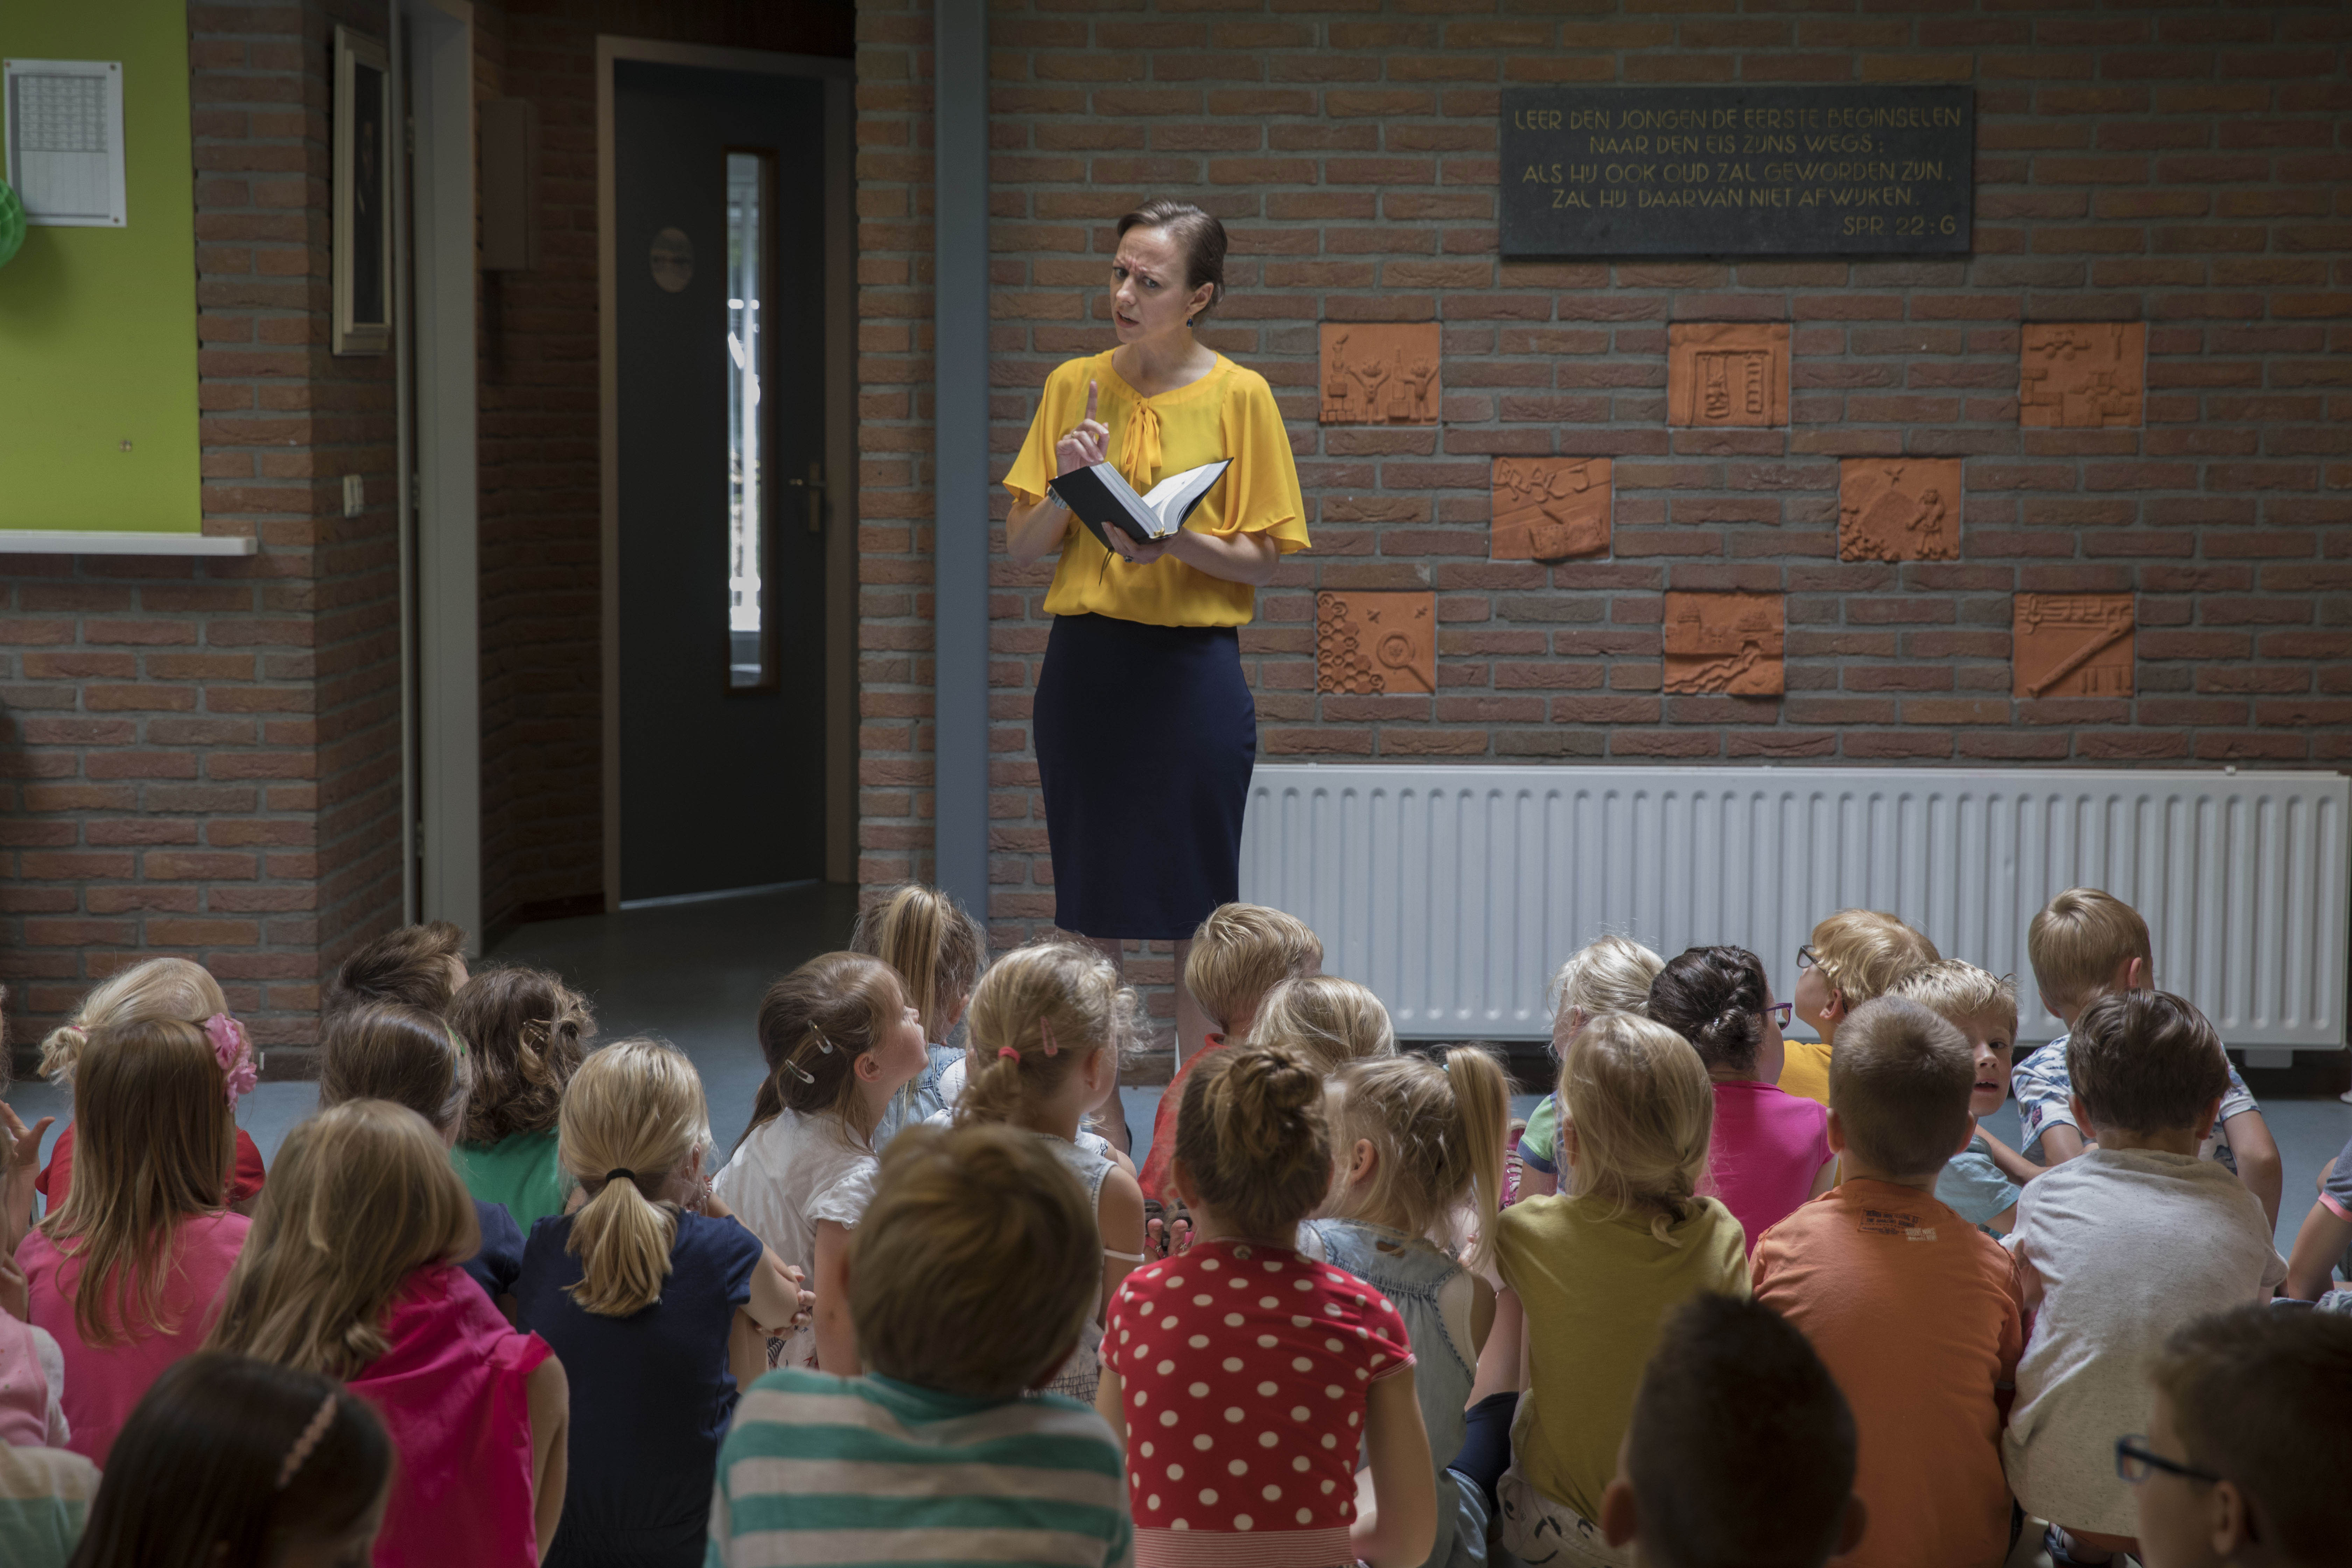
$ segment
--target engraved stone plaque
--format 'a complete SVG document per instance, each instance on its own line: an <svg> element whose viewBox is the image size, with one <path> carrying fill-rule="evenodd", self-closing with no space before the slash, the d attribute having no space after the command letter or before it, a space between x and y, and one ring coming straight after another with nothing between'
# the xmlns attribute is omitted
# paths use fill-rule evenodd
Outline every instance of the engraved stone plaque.
<svg viewBox="0 0 2352 1568"><path fill-rule="evenodd" d="M1846 561L1958 560L1962 468L1960 459L1885 458L1843 458L1840 477L1840 559Z"/></svg>
<svg viewBox="0 0 2352 1568"><path fill-rule="evenodd" d="M1732 592L1668 592L1664 596L1664 690L1679 694L1780 695L1783 692L1784 601L1780 595Z"/></svg>
<svg viewBox="0 0 2352 1568"><path fill-rule="evenodd" d="M1318 691L1355 695L1435 693L1434 593L1331 591L1318 595L1317 636Z"/></svg>
<svg viewBox="0 0 2352 1568"><path fill-rule="evenodd" d="M1675 323L1669 326L1668 373L1668 425L1680 427L1782 426L1788 423L1790 327L1785 323Z"/></svg>
<svg viewBox="0 0 2352 1568"><path fill-rule="evenodd" d="M1321 395L1319 422L1323 424L1436 425L1440 402L1440 325L1432 323L1325 323L1320 327Z"/></svg>
<svg viewBox="0 0 2352 1568"><path fill-rule="evenodd" d="M2014 596L2012 648L2013 696L2019 698L2074 697L2131 697L2135 689L2136 597L2129 594L2019 594Z"/></svg>
<svg viewBox="0 0 2352 1568"><path fill-rule="evenodd" d="M2068 428L2137 427L2142 423L2147 330L2145 322L2100 322L2093 323L2023 323L2021 331L2020 424L2024 426Z"/></svg>
<svg viewBox="0 0 2352 1568"><path fill-rule="evenodd" d="M1547 561L1606 552L1611 540L1612 464L1609 458L1502 458L1494 461L1490 481L1491 506L1490 558Z"/></svg>

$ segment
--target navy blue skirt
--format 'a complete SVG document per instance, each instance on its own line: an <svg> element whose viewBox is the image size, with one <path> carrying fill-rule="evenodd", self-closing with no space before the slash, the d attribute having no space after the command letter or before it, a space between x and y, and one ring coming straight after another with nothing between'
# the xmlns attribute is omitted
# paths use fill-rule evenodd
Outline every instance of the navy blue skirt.
<svg viewBox="0 0 2352 1568"><path fill-rule="evenodd" d="M1257 742L1255 704L1240 666L1235 627L1160 627L1098 615L1056 616L1034 698L1033 728L1055 883L1057 926L1088 937L1146 940L1188 939L1213 908L1237 899L1240 837Z"/></svg>

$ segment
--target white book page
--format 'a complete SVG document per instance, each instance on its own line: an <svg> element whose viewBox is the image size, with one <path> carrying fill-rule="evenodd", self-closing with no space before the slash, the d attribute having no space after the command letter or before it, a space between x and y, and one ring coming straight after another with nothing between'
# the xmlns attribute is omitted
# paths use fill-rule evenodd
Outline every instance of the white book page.
<svg viewBox="0 0 2352 1568"><path fill-rule="evenodd" d="M1090 466L1091 471L1098 478L1138 523L1149 529L1154 521L1154 512L1150 503L1136 492L1116 468L1109 461Z"/></svg>
<svg viewBox="0 0 2352 1568"><path fill-rule="evenodd" d="M1230 464L1230 458L1207 464L1165 479L1140 499L1152 518L1154 538L1166 537L1181 530L1183 514L1193 500L1217 482Z"/></svg>

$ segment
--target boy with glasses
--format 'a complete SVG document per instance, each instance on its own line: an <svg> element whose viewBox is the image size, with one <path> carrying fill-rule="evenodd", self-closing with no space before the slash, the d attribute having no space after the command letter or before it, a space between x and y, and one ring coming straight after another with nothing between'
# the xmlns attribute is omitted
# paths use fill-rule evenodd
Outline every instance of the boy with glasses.
<svg viewBox="0 0 2352 1568"><path fill-rule="evenodd" d="M2146 1434L2124 1436L2115 1443L2117 1474L2135 1489L2139 1557L2147 1568L2312 1568L2343 1562L2352 1544L2352 1320L2298 1309L2253 1306L2197 1321L2176 1331L2152 1366L2153 1403Z"/></svg>
<svg viewBox="0 0 2352 1568"><path fill-rule="evenodd" d="M1892 914L1851 908L1822 920L1797 955L1799 973L1793 996L1794 1015L1819 1034L1819 1042L1788 1040L1779 1088L1827 1105L1830 1060L1834 1036L1840 1023L1860 1005L1889 992L1903 977L1939 959L1933 942Z"/></svg>

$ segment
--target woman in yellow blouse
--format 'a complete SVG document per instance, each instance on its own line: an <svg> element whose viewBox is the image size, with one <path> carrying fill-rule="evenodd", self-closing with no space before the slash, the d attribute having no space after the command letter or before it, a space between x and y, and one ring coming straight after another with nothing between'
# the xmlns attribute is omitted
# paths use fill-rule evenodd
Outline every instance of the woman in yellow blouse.
<svg viewBox="0 0 2352 1568"><path fill-rule="evenodd" d="M1033 726L1055 881L1058 926L1097 941L1116 958L1119 939L1174 940L1179 982L1192 933L1212 908L1237 898L1239 837L1255 749L1255 707L1239 665L1237 627L1253 618L1255 586L1271 579L1282 555L1308 547L1303 504L1286 431L1267 382L1197 342L1192 326L1222 298L1225 235L1218 219L1191 205L1160 199L1120 219L1110 299L1118 348L1062 364L1050 374L1025 443L1004 482L1014 499L1006 524L1009 554L1023 565L1060 552L1045 608L1055 618L1034 700ZM1174 537L1143 545L1109 528L1116 556L1047 491L1053 478L1108 460L1140 492L1168 475L1223 458L1233 462ZM1180 1061L1205 1039L1209 1025L1179 983L1177 1026Z"/></svg>

